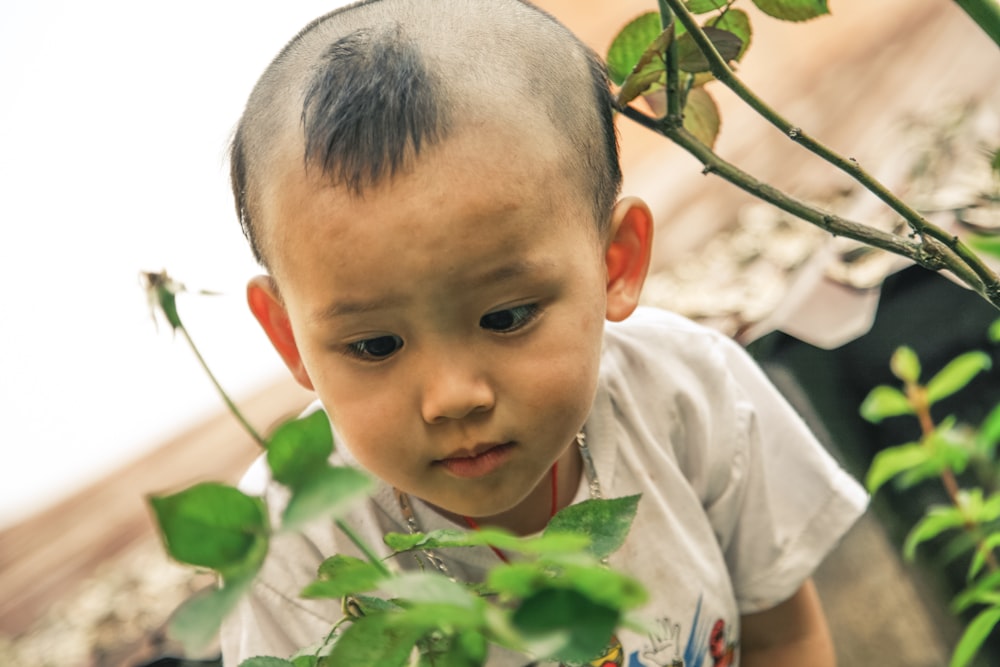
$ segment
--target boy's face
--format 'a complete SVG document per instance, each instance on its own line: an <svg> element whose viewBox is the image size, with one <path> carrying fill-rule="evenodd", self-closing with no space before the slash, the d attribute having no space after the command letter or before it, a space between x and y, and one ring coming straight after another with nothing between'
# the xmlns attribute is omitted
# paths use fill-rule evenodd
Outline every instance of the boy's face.
<svg viewBox="0 0 1000 667"><path fill-rule="evenodd" d="M598 235L589 204L566 174L569 170L545 135L527 136L499 123L456 134L421 155L414 169L356 197L306 176L295 159L278 169L263 206L280 300L263 279L251 283L249 294L253 310L301 383L315 388L344 443L363 467L393 486L455 514L487 518L514 509L545 481L552 463L565 454L587 417L595 394L608 292L607 242Z"/></svg>

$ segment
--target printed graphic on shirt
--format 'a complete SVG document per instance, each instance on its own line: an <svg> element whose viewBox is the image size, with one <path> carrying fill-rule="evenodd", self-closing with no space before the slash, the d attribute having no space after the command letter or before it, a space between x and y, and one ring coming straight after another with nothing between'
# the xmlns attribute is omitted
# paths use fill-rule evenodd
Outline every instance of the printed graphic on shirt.
<svg viewBox="0 0 1000 667"><path fill-rule="evenodd" d="M685 641L682 640L682 624L668 617L658 619L655 631L650 633L649 640L640 650L630 652L627 667L730 667L734 664L737 643L728 630L724 619L718 619L713 622L702 618L702 598L699 598Z"/></svg>

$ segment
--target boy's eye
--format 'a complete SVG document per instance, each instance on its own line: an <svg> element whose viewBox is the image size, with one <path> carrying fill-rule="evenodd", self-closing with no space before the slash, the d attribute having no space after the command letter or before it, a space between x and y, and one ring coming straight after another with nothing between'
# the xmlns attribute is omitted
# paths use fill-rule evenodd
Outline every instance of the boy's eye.
<svg viewBox="0 0 1000 667"><path fill-rule="evenodd" d="M386 335L358 341L349 344L347 348L350 354L363 359L374 360L384 359L397 351L403 346L403 342L400 337L392 335Z"/></svg>
<svg viewBox="0 0 1000 667"><path fill-rule="evenodd" d="M513 332L530 323L537 315L539 310L536 304L529 304L496 311L485 315L480 320L480 328L500 332Z"/></svg>

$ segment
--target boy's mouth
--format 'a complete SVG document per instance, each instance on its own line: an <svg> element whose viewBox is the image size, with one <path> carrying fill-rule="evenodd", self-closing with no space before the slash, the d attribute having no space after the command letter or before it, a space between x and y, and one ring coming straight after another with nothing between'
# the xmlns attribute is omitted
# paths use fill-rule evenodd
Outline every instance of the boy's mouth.
<svg viewBox="0 0 1000 667"><path fill-rule="evenodd" d="M509 457L510 453L514 446L514 442L508 442L499 444L485 443L477 446L469 452L461 451L447 458L440 459L434 462L444 467L449 473L462 478L472 478L484 476L499 468Z"/></svg>

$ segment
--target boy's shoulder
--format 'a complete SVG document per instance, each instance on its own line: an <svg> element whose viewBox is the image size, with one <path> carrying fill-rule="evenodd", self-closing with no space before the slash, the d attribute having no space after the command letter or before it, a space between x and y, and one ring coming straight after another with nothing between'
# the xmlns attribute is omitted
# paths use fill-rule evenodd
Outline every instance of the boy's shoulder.
<svg viewBox="0 0 1000 667"><path fill-rule="evenodd" d="M601 364L605 381L626 378L633 382L641 382L651 376L667 374L676 381L699 384L721 376L728 376L734 368L750 362L748 354L732 339L720 332L695 322L679 314L652 307L639 308L623 322L607 322Z"/></svg>

